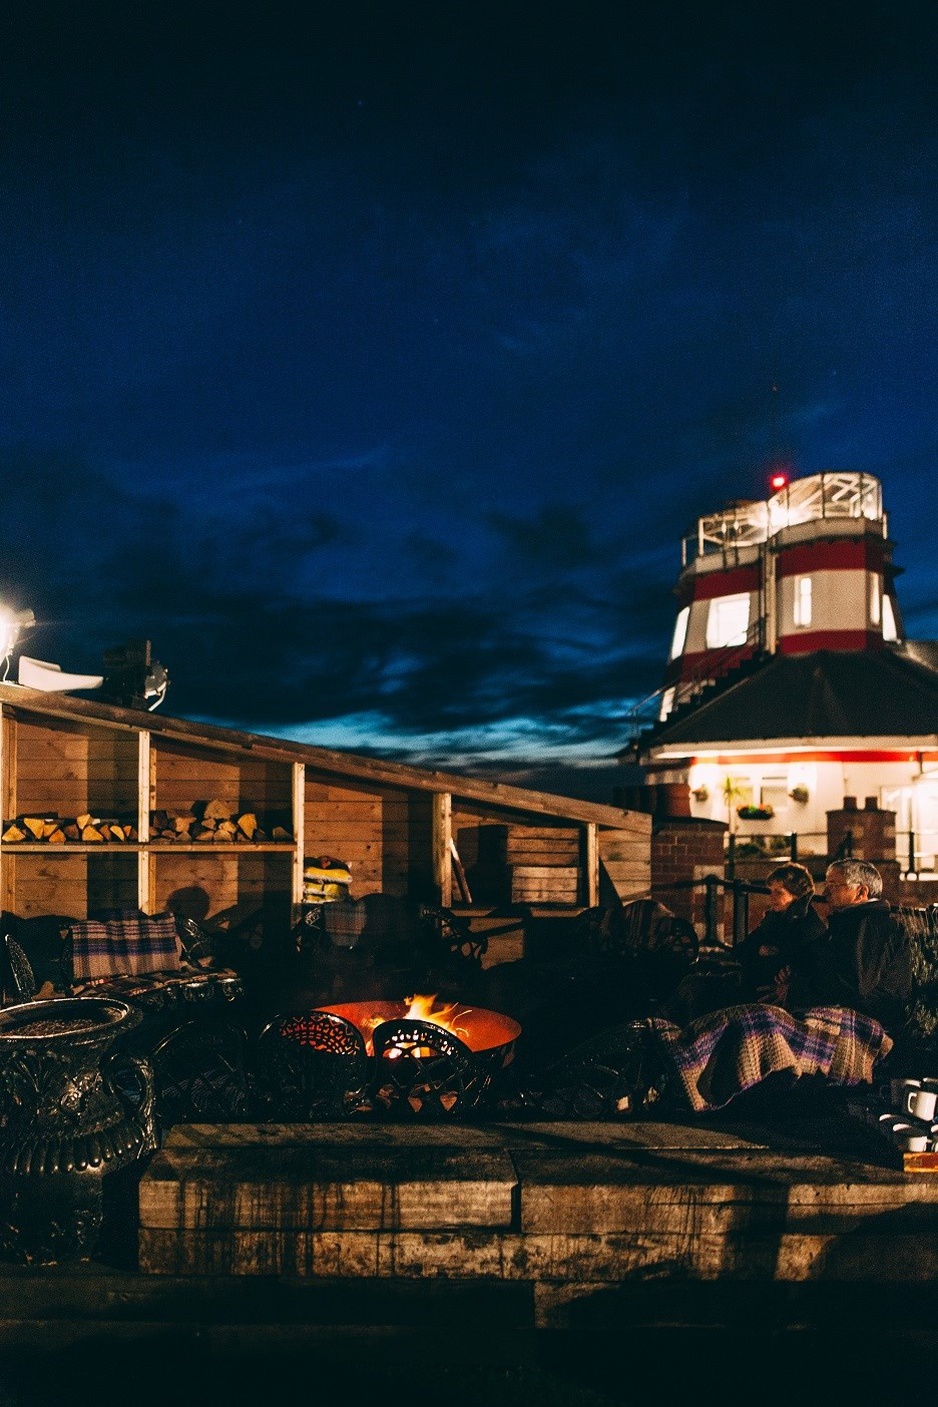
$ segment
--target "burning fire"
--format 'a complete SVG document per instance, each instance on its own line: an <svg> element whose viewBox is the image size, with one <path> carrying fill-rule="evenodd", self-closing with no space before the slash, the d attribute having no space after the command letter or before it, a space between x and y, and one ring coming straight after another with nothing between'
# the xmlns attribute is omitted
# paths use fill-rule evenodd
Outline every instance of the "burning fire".
<svg viewBox="0 0 938 1407"><path fill-rule="evenodd" d="M415 995L405 998L408 1005L402 1019L426 1021L453 1034L463 1041L468 1041L468 1029L459 1023L469 1014L472 1008L460 1008L458 1002L440 1003L436 994L430 995ZM369 1015L359 1020L359 1026L365 1039L367 1054L374 1055L373 1034L376 1028L388 1019L385 1015Z"/></svg>

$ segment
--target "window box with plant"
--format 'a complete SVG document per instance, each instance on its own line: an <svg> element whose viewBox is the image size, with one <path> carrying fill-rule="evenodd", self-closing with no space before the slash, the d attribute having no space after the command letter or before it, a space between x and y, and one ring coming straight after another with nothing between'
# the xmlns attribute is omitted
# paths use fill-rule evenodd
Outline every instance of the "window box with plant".
<svg viewBox="0 0 938 1407"><path fill-rule="evenodd" d="M737 814L740 819L748 821L764 821L771 820L775 814L773 808L768 805L757 805L750 804L737 807Z"/></svg>

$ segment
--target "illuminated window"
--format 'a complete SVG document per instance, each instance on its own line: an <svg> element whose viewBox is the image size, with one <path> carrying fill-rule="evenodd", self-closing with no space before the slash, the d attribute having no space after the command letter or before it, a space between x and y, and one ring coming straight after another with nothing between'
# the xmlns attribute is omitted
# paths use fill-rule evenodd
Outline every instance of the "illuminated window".
<svg viewBox="0 0 938 1407"><path fill-rule="evenodd" d="M898 639L898 634L894 611L891 599L888 594L883 594L882 599L882 636L885 641L894 641Z"/></svg>
<svg viewBox="0 0 938 1407"><path fill-rule="evenodd" d="M870 579L870 617L872 625L876 627L880 626L882 617L881 604L880 583L878 575L872 575Z"/></svg>
<svg viewBox="0 0 938 1407"><path fill-rule="evenodd" d="M741 594L716 598L710 601L706 629L706 644L708 648L714 649L746 643L749 623L750 593Z"/></svg>
<svg viewBox="0 0 938 1407"><path fill-rule="evenodd" d="M807 627L812 623L812 578L808 576L795 576L794 583L793 618L795 627Z"/></svg>
<svg viewBox="0 0 938 1407"><path fill-rule="evenodd" d="M663 691L659 716L659 721L664 721L673 710L676 688L672 686Z"/></svg>
<svg viewBox="0 0 938 1407"><path fill-rule="evenodd" d="M690 607L685 605L679 612L676 620L670 654L672 660L683 653L686 642L689 621Z"/></svg>

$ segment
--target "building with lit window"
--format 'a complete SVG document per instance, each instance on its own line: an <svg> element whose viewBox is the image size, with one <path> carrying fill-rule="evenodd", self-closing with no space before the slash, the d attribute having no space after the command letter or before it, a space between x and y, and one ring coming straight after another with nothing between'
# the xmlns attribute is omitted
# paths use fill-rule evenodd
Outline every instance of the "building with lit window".
<svg viewBox="0 0 938 1407"><path fill-rule="evenodd" d="M700 519L683 544L683 566L677 584L678 610L664 685L655 700L657 720L639 739L638 750L649 784L689 783L692 815L724 821L741 837L780 851L780 837L797 834L799 854L826 853L827 812L844 808L844 797L896 813L897 853L904 870L933 871L938 863L938 644L906 640L894 584L895 575L880 482L866 473L827 472L784 483L768 501L731 503L721 512Z"/></svg>

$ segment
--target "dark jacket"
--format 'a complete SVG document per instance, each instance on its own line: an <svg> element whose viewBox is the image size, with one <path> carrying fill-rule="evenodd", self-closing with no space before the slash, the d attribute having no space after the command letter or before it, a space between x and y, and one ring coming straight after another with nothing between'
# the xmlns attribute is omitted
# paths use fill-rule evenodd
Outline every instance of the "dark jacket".
<svg viewBox="0 0 938 1407"><path fill-rule="evenodd" d="M878 1020L889 1031L894 1033L904 1025L912 987L911 949L905 930L892 914L886 901L879 899L831 912L828 923L828 941L812 952L813 961L794 977L789 990L788 1009L801 1010L820 1005L841 1005L857 1010Z"/></svg>
<svg viewBox="0 0 938 1407"><path fill-rule="evenodd" d="M796 900L783 911L767 910L759 924L736 949L735 955L742 969L744 984L754 992L772 984L782 969L789 968L795 973L814 966L813 954L818 945L826 943L827 928L812 903L812 896L808 895Z"/></svg>

